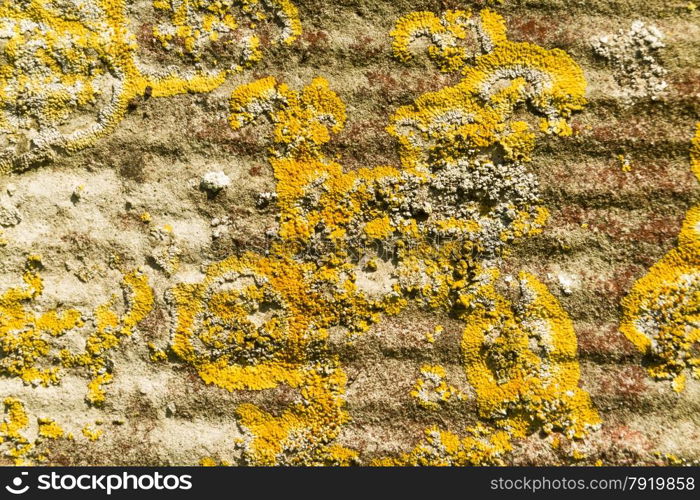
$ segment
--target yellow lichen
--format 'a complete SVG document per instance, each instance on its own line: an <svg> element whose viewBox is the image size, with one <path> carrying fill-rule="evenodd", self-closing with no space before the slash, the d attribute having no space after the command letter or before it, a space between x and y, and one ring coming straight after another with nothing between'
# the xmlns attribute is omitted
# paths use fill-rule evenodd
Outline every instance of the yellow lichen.
<svg viewBox="0 0 700 500"><path fill-rule="evenodd" d="M318 365L307 367L299 384L300 399L277 417L251 404L241 405L237 410L241 425L251 433L251 439L245 450L245 459L250 463L256 465L273 465L277 464L298 465L348 465L356 458L356 453L333 442L338 435L341 427L347 420L343 398L346 379L344 372L331 361L327 366Z"/></svg>
<svg viewBox="0 0 700 500"><path fill-rule="evenodd" d="M428 409L439 410L441 403L449 400L454 397L461 397L461 395L455 387L448 384L446 380L446 373L444 367L440 365L425 365L421 367L421 375L410 394L417 400L419 405Z"/></svg>
<svg viewBox="0 0 700 500"><path fill-rule="evenodd" d="M441 16L417 11L401 18L392 32L395 55L404 62L412 58L415 38L428 37L427 55L444 72L460 72L460 83L424 95L393 113L388 131L400 144L401 166L368 166L345 172L339 156L330 158L323 148L346 122L346 106L323 77L297 91L271 76L238 87L231 95L229 123L235 131L262 118L273 124L269 159L274 175L279 227L265 255L248 252L207 265L201 281L175 284L166 294L173 313L169 353L194 368L204 382L228 391L260 391L281 388L297 393L293 401L275 413L249 402L235 408L243 432L243 462L255 465L347 465L361 461L359 454L337 443L343 425L350 419L345 405L346 373L327 343L330 329L345 331L349 340L409 304L451 315L466 323L461 346L467 382L475 389L480 423L467 427L461 435L436 427L427 428L424 441L399 457L378 459L379 465L501 465L516 439L540 432L579 440L600 422L586 392L580 388L575 332L564 309L532 274L520 274L521 300L510 299L500 292L496 267L509 246L541 231L547 218L534 177L525 168L540 133L570 135L569 117L583 106L586 83L580 68L565 52L508 40L504 18L487 9L477 14L449 10ZM96 91L75 102L47 98L57 110L44 152L59 144L70 151L86 145L118 124L130 100L144 93L160 98L186 92L208 92L221 85L227 75L261 58L262 37L256 31L268 20L284 25L276 42L289 43L300 33L296 10L288 0L152 0L151 7L162 14L153 34L168 54L196 63L198 70L148 75L136 61L136 44L127 30L124 0L95 0L97 17L66 22L50 0L28 0L18 7L1 7L0 20L47 22L55 32L86 33L85 50L110 68L118 91L89 134L67 140L59 131L103 97ZM113 376L109 356L151 311L155 298L144 274L133 272L123 275L124 305L115 296L95 309L88 322L76 311L38 316L25 312L25 304L40 295L42 283L31 262L25 277L26 287L8 290L0 299L0 341L21 362L2 369L31 382L57 383L59 366L89 373L87 402L101 406ZM439 412L442 403L464 396L448 383L442 365L424 365L412 394L423 408ZM81 352L64 350L49 359L51 344L40 340L87 324L93 325ZM390 275L385 288L367 289L360 273L381 271ZM166 352L148 343L152 361L167 361ZM81 432L92 442L103 433L86 425ZM14 153L6 158L6 166L32 160ZM219 62L216 50L242 49ZM9 422L21 421L11 400ZM174 269L176 255L165 252L164 261ZM46 424L45 433L58 434L61 428ZM441 326L426 338L431 344L442 331ZM117 53L99 56L111 42ZM12 64L0 77L18 73ZM215 459L204 457L201 465L216 465ZM153 218L144 211L140 220L150 224ZM60 365L43 367L47 359L60 361ZM61 78L61 69L43 60ZM12 97L0 93L0 103Z"/></svg>
<svg viewBox="0 0 700 500"><path fill-rule="evenodd" d="M326 337L317 333L338 325L353 335L365 331L384 314L396 314L412 299L429 308L454 312L466 321L463 348L467 377L477 391L481 417L491 426L468 428L466 438L435 428L427 430L427 443L398 459L386 459L385 464L501 463L502 455L511 449L510 441L541 429L579 440L600 421L585 392L579 388L576 340L569 318L556 301L532 275L521 275L523 287L531 296L518 316L508 301L482 282L481 260L496 259L509 244L540 231L548 215L536 194L536 185L522 168L534 146L537 130L565 136L571 132L567 119L584 104L585 81L579 67L564 52L508 41L503 18L485 9L476 19L466 12L449 11L440 18L430 13L413 13L401 19L392 33L396 56L408 61L414 38L427 35L433 43L427 53L443 71L462 71L461 83L426 95L395 113L388 131L400 141L402 167L376 166L345 172L337 159L327 157L323 148L345 123L345 106L324 79L318 78L299 92L271 77L238 87L230 98L230 125L237 130L264 116L274 127L269 159L275 176L280 228L266 258L249 254L211 266L203 283L178 285L173 294L177 321L173 336L173 351L196 366L204 380L230 390L270 388L283 383L303 393L308 387L308 349L339 370L323 347ZM278 417L249 404L238 408L241 422L253 435L246 448L252 463L290 463L288 438L294 429L312 426L294 405ZM234 361L238 344L243 346L260 299L243 286L242 276L255 280L257 294L273 296L281 326L293 340L303 331L318 343L298 343L293 357L284 357L291 345L272 350L279 342L263 344L255 356ZM425 366L413 392L423 407L433 409L459 392L445 382L441 366ZM358 272L377 272L380 255L371 252L377 242L393 251L392 276L396 283L382 292L367 293L358 284ZM516 355L512 364L500 370L511 383L483 382L491 366L476 366L488 356L496 359L507 351ZM323 447L307 444L294 452L300 463L329 463ZM502 328L506 326L498 345L474 347L492 329ZM541 117L537 126L514 116L525 103ZM345 417L338 410L319 434L333 436ZM474 190L447 191L454 178L469 179ZM268 273L279 265L288 270L285 283ZM527 341L544 334L542 350L533 351ZM231 300L214 299L216 289L225 285ZM499 304L480 310L484 293ZM316 396L336 405L327 388ZM288 296L291 281L301 296ZM270 328L260 321L256 326L260 334ZM436 388L437 399L425 396ZM493 199L480 201L483 191ZM214 359L208 349L218 346ZM426 377L437 378L430 388ZM550 367L561 379L548 375ZM525 391L519 398L516 385ZM226 314L230 320L214 320Z"/></svg>
<svg viewBox="0 0 700 500"><path fill-rule="evenodd" d="M241 33L230 10L236 6L244 17L269 18L273 27L278 21L283 25L278 42L289 44L302 31L295 6L288 0L153 0L153 9L171 14L170 22L156 27L154 34L167 48L175 39L183 42L182 52L195 58L183 67L148 73L138 59L139 49L136 37L129 29L126 0L87 0L79 2L58 2L54 0L28 0L20 2L3 2L0 6L0 39L3 43L0 53L0 138L4 151L0 156L0 173L26 169L38 161L54 158L59 151L71 152L87 147L113 130L125 116L130 102L139 96L168 97L189 92L209 92L222 85L230 72L247 67L261 58L260 39L249 25L240 28L247 33ZM240 48L240 63L230 68L196 69L190 66L201 58L204 48L213 45L225 53Z"/></svg>
<svg viewBox="0 0 700 500"><path fill-rule="evenodd" d="M81 431L83 435L90 441L97 441L103 434L103 429L94 429L88 424L86 424Z"/></svg>
<svg viewBox="0 0 700 500"><path fill-rule="evenodd" d="M437 325L433 330L433 331L426 332L425 337L426 341L427 341L432 344L441 336L444 331L444 327L441 325Z"/></svg>
<svg viewBox="0 0 700 500"><path fill-rule="evenodd" d="M64 431L61 426L52 419L48 418L39 418L38 421L39 428L38 435L50 439L56 439L60 438L64 436Z"/></svg>
<svg viewBox="0 0 700 500"><path fill-rule="evenodd" d="M23 403L19 399L12 397L6 397L3 402L5 417L0 424L0 446L7 444L4 450L4 455L12 459L15 465L32 465L38 462L46 462L49 451L45 440L56 440L64 437L65 433L60 425L51 418L37 418L38 427L37 436L33 441L26 436L29 430L29 416Z"/></svg>
<svg viewBox="0 0 700 500"><path fill-rule="evenodd" d="M262 22L267 29L266 38L271 38L271 44L290 44L301 34L301 26L296 7L288 0L153 0L152 4L155 11L167 15L166 21L155 26L153 30L154 37L159 41L164 49L186 57L199 64L206 63L220 72L239 71L262 59L260 32L264 32ZM228 61L229 67L224 66Z"/></svg>
<svg viewBox="0 0 700 500"><path fill-rule="evenodd" d="M625 155L619 154L617 157L618 163L622 171L627 173L632 171L632 167L629 159Z"/></svg>
<svg viewBox="0 0 700 500"><path fill-rule="evenodd" d="M97 307L91 318L96 330L87 337L84 352L73 352L65 348L59 349L54 340L72 331L85 328L87 322L83 313L73 309L60 312L54 309L38 314L31 311L29 305L41 296L44 282L38 273L40 262L39 256L29 256L23 278L25 282L25 287L11 288L0 295L0 351L3 355L0 361L0 373L18 377L28 384L48 386L60 384L61 370L76 367L88 367L94 376L88 384L88 393L86 398L90 403L97 404L104 402L105 394L101 386L113 380L107 369L107 358L109 351L115 348L123 337L128 337L151 310L154 298L146 276L138 272L126 273L123 278L125 297L124 312L120 315L113 308L114 297L107 303Z"/></svg>
<svg viewBox="0 0 700 500"><path fill-rule="evenodd" d="M504 465L503 456L512 449L508 433L501 431L493 431L481 425L477 425L469 429L465 437L461 437L451 432L432 427L425 430L424 442L418 445L410 452L395 458L384 458L373 461L374 466L435 466Z"/></svg>
<svg viewBox="0 0 700 500"><path fill-rule="evenodd" d="M8 397L3 400L5 419L0 424L0 444L9 442L10 446L5 455L13 458L15 465L25 465L30 463L26 456L34 449L34 445L20 433L29 426L29 418L21 401L12 397Z"/></svg>
<svg viewBox="0 0 700 500"><path fill-rule="evenodd" d="M41 314L35 314L28 305L43 293L43 282L37 271L40 262L37 257L29 257L23 278L25 287L10 288L0 296L0 351L2 355L0 362L0 372L21 378L25 383L47 385L57 384L59 380L59 366L55 366L50 355L51 351L51 338L64 335L69 331L83 325L82 314L78 310L69 309L62 312L51 310Z"/></svg>
<svg viewBox="0 0 700 500"><path fill-rule="evenodd" d="M93 405L101 405L105 399L104 385L112 382L113 376L108 370L108 356L110 351L117 347L123 338L131 336L138 324L149 314L152 309L154 301L153 291L150 286L146 275L137 271L133 271L124 275L122 285L124 292L124 311L120 316L113 307L117 296L111 298L108 302L97 307L94 314L95 331L88 336L85 343L85 349L77 354L64 349L60 354L63 365L69 367L87 367L93 376L88 384L86 400Z"/></svg>
<svg viewBox="0 0 700 500"><path fill-rule="evenodd" d="M393 116L389 132L398 138L405 150L402 159L404 166L414 166L425 162L438 163L452 160L466 150L486 149L498 145L507 158L526 160L534 146L534 133L529 122L512 119L515 108L527 102L543 116L538 128L547 133L570 136L571 130L566 121L573 111L580 110L585 103L586 82L580 67L562 50L547 50L532 44L507 41L502 18L490 10L482 10L479 20L471 23L473 35L484 52L475 57L474 63L461 68L462 80L457 85L424 95L411 106L402 107ZM414 36L403 25L403 17L393 33L396 54L404 59L403 39Z"/></svg>
<svg viewBox="0 0 700 500"><path fill-rule="evenodd" d="M464 331L462 342L466 376L476 391L479 414L483 417L494 421L498 427L506 429L515 437L524 437L539 428L546 433L560 431L570 438L583 438L590 428L596 428L600 421L587 393L578 387L579 375L576 338L571 321L566 313L546 288L531 274L521 273L519 279L521 299L517 306L495 290L497 270L486 270L479 286L463 297L468 310L464 319L467 325Z"/></svg>
<svg viewBox="0 0 700 500"><path fill-rule="evenodd" d="M637 281L622 302L623 314L620 330L650 361L647 371L652 378L671 380L673 391L683 392L688 371L691 376L700 379L700 359L697 355L697 347L700 342L700 221L700 204L688 211L678 239L678 247L673 249L651 268L648 273ZM691 169L700 181L700 123L698 123L696 133L691 145Z"/></svg>

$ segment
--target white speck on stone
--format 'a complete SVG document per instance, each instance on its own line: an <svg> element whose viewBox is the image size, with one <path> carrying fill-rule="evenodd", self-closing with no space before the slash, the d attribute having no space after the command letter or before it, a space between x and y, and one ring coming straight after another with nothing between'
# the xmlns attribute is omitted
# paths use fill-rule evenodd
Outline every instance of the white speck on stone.
<svg viewBox="0 0 700 500"><path fill-rule="evenodd" d="M231 180L224 172L220 171L218 172L208 172L202 176L200 186L205 190L212 193L216 193L224 189L230 185Z"/></svg>
<svg viewBox="0 0 700 500"><path fill-rule="evenodd" d="M567 273L559 272L556 276L560 286L561 290L565 295L569 295L573 293L573 289L578 288L579 283L575 276Z"/></svg>
<svg viewBox="0 0 700 500"><path fill-rule="evenodd" d="M13 196L16 191L17 187L13 184L11 183L6 185L6 191L9 196Z"/></svg>
<svg viewBox="0 0 700 500"><path fill-rule="evenodd" d="M73 191L71 197L74 201L78 201L82 198L85 187L84 185L78 185Z"/></svg>
<svg viewBox="0 0 700 500"><path fill-rule="evenodd" d="M22 218L19 212L15 207L8 205L0 205L0 226L5 227L11 227L15 226L21 222Z"/></svg>

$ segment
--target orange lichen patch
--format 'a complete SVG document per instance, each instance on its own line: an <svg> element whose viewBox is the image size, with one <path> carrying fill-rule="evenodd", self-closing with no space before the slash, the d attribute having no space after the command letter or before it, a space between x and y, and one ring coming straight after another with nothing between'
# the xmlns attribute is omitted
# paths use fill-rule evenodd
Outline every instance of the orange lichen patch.
<svg viewBox="0 0 700 500"><path fill-rule="evenodd" d="M231 463L225 460L217 461L215 458L206 456L208 457L202 457L199 461L199 465L204 467L231 466Z"/></svg>
<svg viewBox="0 0 700 500"><path fill-rule="evenodd" d="M444 71L453 71L462 67L474 54L476 47L469 47L469 43L476 45L478 40L469 40L468 37L474 29L471 22L471 17L469 11L447 11L440 19L431 12L414 12L400 19L391 34L394 38L393 46L394 52L402 61L407 61L412 58L411 45L423 36L431 44L428 48L428 56Z"/></svg>
<svg viewBox="0 0 700 500"><path fill-rule="evenodd" d="M368 237L374 239L383 239L390 235L393 231L389 218L386 216L384 216L370 221L365 224L364 230Z"/></svg>
<svg viewBox="0 0 700 500"><path fill-rule="evenodd" d="M229 390L264 390L286 385L299 391L299 398L277 418L252 404L240 405L237 410L241 425L251 433L245 452L245 461L259 465L282 463L313 465L348 463L353 453L332 443L346 419L343 396L346 380L344 372L326 351L327 327L339 324L344 314L352 315L341 306L331 307L331 298L320 291L322 281L335 278L333 269L320 269L312 264L300 264L288 258L269 258L250 253L240 257L230 257L209 267L203 282L179 284L168 293L174 313L171 348L176 355L196 368L204 382ZM337 293L336 298L352 303L347 291Z"/></svg>
<svg viewBox="0 0 700 500"><path fill-rule="evenodd" d="M200 64L206 63L217 71L239 71L250 66L262 58L260 35L264 32L271 45L278 44L290 45L301 33L301 25L296 7L288 0L153 0L152 5L156 12L166 14L167 20L153 27L153 35L161 44L163 48ZM224 67L227 61L231 67Z"/></svg>
<svg viewBox="0 0 700 500"><path fill-rule="evenodd" d="M466 324L462 340L466 376L476 391L480 416L495 421L498 427L508 430L515 437L523 437L538 429L548 433L560 431L570 438L583 438L591 428L601 423L587 393L578 387L580 374L577 356L577 343L571 320L555 299L533 275L524 272L519 275L520 300L517 304L510 301L496 290L495 283L499 273L495 270L485 271L480 283L462 297L469 312L464 317Z"/></svg>
<svg viewBox="0 0 700 500"><path fill-rule="evenodd" d="M700 339L700 329L697 325L700 318L700 244L687 244L671 251L652 267L647 275L636 282L629 295L623 299L624 314L620 329L635 346L643 353L651 357L651 365L647 370L652 377L659 379L669 379L674 382L673 389L679 392L683 390L686 375L684 370L689 369L693 376L700 379L700 359L693 354Z"/></svg>
<svg viewBox="0 0 700 500"><path fill-rule="evenodd" d="M318 248L325 244L333 247L338 254L351 250L355 253L375 239L392 244L397 241L431 242L437 239L459 239L466 245L477 249L484 244L479 235L488 232L495 246L538 232L548 213L538 205L535 182L519 165L499 165L467 157L458 158L448 167L431 175L422 168L407 168L402 171L391 167L364 168L351 172L343 172L341 165L325 157L322 147L330 138L330 133L339 131L345 120L344 106L325 81L317 78L301 92L297 92L269 77L238 88L232 95L230 123L235 130L265 114L275 125L273 154L270 159L276 178L277 205L280 211L280 239L298 246L297 251L309 250L311 244ZM495 188L485 193L490 200L452 199L489 188L481 183L493 183ZM493 225L503 225L504 220L510 222L495 235ZM414 198L420 193L427 199L419 206ZM492 205L491 213L484 214L486 204ZM452 187L458 182L464 182L463 188ZM511 192L520 202L509 200ZM507 218L497 214L501 211L509 213ZM462 175L468 178L460 181Z"/></svg>
<svg viewBox="0 0 700 500"><path fill-rule="evenodd" d="M133 271L124 275L122 285L124 292L124 312L120 315L114 308L116 296L111 298L109 302L100 306L95 310L94 319L96 330L86 339L84 352L76 354L66 350L60 352L63 365L68 367L81 366L89 368L92 378L88 385L87 401L92 404L99 405L105 401L105 393L102 386L112 381L113 376L107 369L109 352L118 346L123 338L131 336L136 327L149 313L152 309L154 301L153 291L150 286L146 275L137 271Z"/></svg>
<svg viewBox="0 0 700 500"><path fill-rule="evenodd" d="M26 286L9 289L0 296L0 351L2 355L0 362L0 370L3 374L20 377L25 383L47 385L59 383L59 366L52 366L50 338L61 336L83 324L82 316L79 311L71 309L61 312L52 309L42 314L34 314L28 305L40 296L43 290L43 282L36 270L39 261L36 257L29 260L23 278Z"/></svg>
<svg viewBox="0 0 700 500"><path fill-rule="evenodd" d="M102 386L109 383L113 380L113 375L110 373L101 373L90 380L86 397L86 400L92 404L97 405L103 403L106 397L106 394Z"/></svg>
<svg viewBox="0 0 700 500"><path fill-rule="evenodd" d="M26 457L31 453L35 445L21 434L29 425L29 419L22 402L15 398L8 397L3 400L5 419L0 425L0 444L7 442L11 444L5 455L13 458L15 465L25 465L31 462Z"/></svg>
<svg viewBox="0 0 700 500"><path fill-rule="evenodd" d="M85 437L90 441L97 441L103 435L104 431L101 429L94 429L88 424L83 427L81 431L84 437Z"/></svg>
<svg viewBox="0 0 700 500"><path fill-rule="evenodd" d="M135 44L123 27L123 1L94 1L90 7L52 0L32 0L25 2L4 2L0 7L0 29L4 43L0 63L0 126L4 151L0 158L0 171L23 166L50 153L53 147L74 149L103 135L121 119L135 75L133 61ZM82 115L91 116L89 127L77 126ZM29 152L24 151L23 140L30 140L35 147Z"/></svg>
<svg viewBox="0 0 700 500"><path fill-rule="evenodd" d="M39 418L38 421L39 430L38 431L38 436L50 439L57 439L63 437L65 433L62 427L52 419L48 418Z"/></svg>
<svg viewBox="0 0 700 500"><path fill-rule="evenodd" d="M538 430L561 431L571 438L581 438L599 422L586 393L579 388L575 336L568 317L550 294L530 274L521 277L530 296L518 314L502 296L490 307L482 295L496 291L483 282L482 262L497 263L508 245L542 230L548 211L541 206L536 181L523 167L537 135L528 122L511 119L525 104L542 116L542 131L567 136L567 118L584 104L585 81L579 67L564 53L507 41L502 17L483 10L477 22L464 12L448 12L440 19L430 13L414 13L400 20L393 34L398 57L407 59L415 37L431 36L429 56L445 69L462 68L462 83L424 96L396 113L388 130L400 140L403 168L380 166L345 172L337 160L326 157L323 147L345 125L345 105L321 77L298 92L270 77L240 87L231 94L229 123L235 130L266 116L274 126L270 159L276 182L275 205L279 212L279 230L268 257L246 256L217 263L229 270L235 282L242 274L265 276L256 281L256 293L281 293L287 334L292 340L300 335L291 325L297 314L306 314L297 324L314 333L335 325L359 334L385 314L396 314L412 299L427 308L457 313L467 321L464 346L468 378L474 370L481 374L470 380L480 395L480 416L496 425L495 430L474 427L465 438L437 429L428 429L428 441L394 463L498 463L509 448L511 437L523 437ZM180 285L175 301L178 319L172 348L196 366L205 380L229 389L261 389L284 383L303 392L309 383L304 379L306 356L309 344L299 344L293 357L283 358L289 345L254 361L231 363L231 357L220 357L225 344L230 349L243 339L221 345L214 360L192 348L191 338L210 338L213 300L204 293L220 270L212 266L203 284ZM280 418L247 405L240 415L254 436L249 447L256 463L277 464L289 432L306 420L292 408ZM426 366L412 394L425 407L439 410L439 402L458 393L444 381L440 367ZM392 251L391 285L368 296L356 283L361 259L363 273L377 272L377 256L367 250L375 242ZM481 376L490 373L490 365L471 370L489 356L497 359L509 347L520 347L514 365L502 368L511 385L485 387ZM302 295L292 299L283 292L288 286L255 269L262 264L273 269L280 263ZM469 345L502 324L507 324L500 346ZM238 292L218 313L251 315L256 308L234 313L252 292ZM481 40L473 57L460 44L472 35ZM306 446L296 452L306 463L327 462L303 454ZM540 334L544 348L532 351L530 341ZM231 324L229 336L241 335L247 328ZM255 381L242 371L255 369ZM437 400L426 392L437 389ZM318 336L319 347L326 337Z"/></svg>
<svg viewBox="0 0 700 500"><path fill-rule="evenodd" d="M245 461L255 465L348 465L356 458L356 452L333 443L348 418L344 408L343 395L345 391L346 379L344 371L338 367L336 362L329 360L320 364L310 365L303 369L303 378L299 384L300 398L278 417L270 414L251 404L240 405L237 411L242 426L250 432L251 436L245 448Z"/></svg>
<svg viewBox="0 0 700 500"><path fill-rule="evenodd" d="M446 372L443 366L439 365L425 365L421 367L420 376L417 380L413 390L411 391L410 395L415 398L420 406L427 409L439 410L442 402L446 402L453 398L461 398L462 396L457 388L448 384L446 380Z"/></svg>
<svg viewBox="0 0 700 500"><path fill-rule="evenodd" d="M438 338L442 335L444 331L444 327L441 325L437 325L434 329L433 331L426 332L425 335L425 340L431 344L434 344Z"/></svg>
<svg viewBox="0 0 700 500"><path fill-rule="evenodd" d="M232 128L237 129L253 121L261 115L268 115L276 125L274 132L274 143L283 149L278 154L303 159L321 158L320 147L329 141L331 132L336 133L343 128L345 120L345 106L335 93L329 89L328 82L323 78L316 78L301 92L292 91L286 84L278 84L273 76L237 88L233 93L230 100L231 115L229 120Z"/></svg>
<svg viewBox="0 0 700 500"><path fill-rule="evenodd" d="M412 45L424 37L428 44L427 51L429 58L434 61L441 71L449 72L459 70L474 59L482 51L490 51L496 46L507 41L505 23L502 17L489 10L482 10L478 18L473 17L469 10L448 10L439 18L431 12L413 12L399 19L390 34L394 38L392 46L395 56L405 62L413 57Z"/></svg>
<svg viewBox="0 0 700 500"><path fill-rule="evenodd" d="M630 161L629 158L622 154L618 154L617 157L618 164L620 168L622 171L627 173L632 172L633 169Z"/></svg>
<svg viewBox="0 0 700 500"><path fill-rule="evenodd" d="M402 156L403 166L433 165L451 162L468 151L481 150L498 145L508 159L527 159L534 146L535 135L530 124L524 121L512 119L515 109L527 103L543 116L539 127L543 132L564 135L572 134L567 122L573 111L580 110L585 103L586 82L581 69L566 53L560 50L546 50L533 44L511 42L506 39L501 17L485 9L481 14L481 25L498 26L490 30L498 34L496 44L481 40L482 53L475 58L474 64L464 66L461 70L463 78L457 85L424 95L412 105L400 108L393 116L388 131L398 139L405 150ZM393 33L397 57L404 58L403 41L406 36L401 19Z"/></svg>
<svg viewBox="0 0 700 500"><path fill-rule="evenodd" d="M679 236L679 246L668 253L650 269L648 273L636 282L629 293L622 301L623 313L620 329L638 350L650 358L649 375L660 380L671 380L673 389L680 393L684 388L688 370L693 377L700 379L700 359L697 355L697 348L700 341L700 264L700 205L689 210ZM700 123L691 147L691 169L700 180Z"/></svg>
<svg viewBox="0 0 700 500"><path fill-rule="evenodd" d="M167 354L164 350L159 348L152 342L148 342L147 345L150 354L149 355L151 361L156 362L164 362L168 360Z"/></svg>
<svg viewBox="0 0 700 500"><path fill-rule="evenodd" d="M87 400L94 404L103 403L105 394L100 385L110 382L113 376L106 372L108 352L117 346L123 337L130 336L138 323L150 312L153 302L153 293L144 274L134 272L125 275L123 281L126 296L124 313L120 315L112 308L115 298L95 310L94 319L96 331L87 338L84 353L74 353L66 349L58 350L53 346L52 339L84 326L83 314L76 310L70 309L60 313L54 309L38 315L27 310L26 304L37 299L43 291L43 281L35 269L39 264L39 257L30 257L24 276L26 287L10 288L0 298L0 346L3 356L0 365L1 373L18 377L26 383L48 386L60 384L60 369L81 366L90 367L94 378L89 382Z"/></svg>
<svg viewBox="0 0 700 500"><path fill-rule="evenodd" d="M0 448L4 448L4 455L12 459L15 465L29 465L46 461L46 455L49 451L46 445L46 440L54 440L63 438L65 434L60 425L50 418L37 418L38 428L37 438L33 441L26 437L26 433L29 428L29 416L22 401L13 397L6 397L3 401L5 418L0 424Z"/></svg>
<svg viewBox="0 0 700 500"><path fill-rule="evenodd" d="M327 334L315 295L305 283L304 269L291 260L261 258L253 254L248 254L241 258L231 257L210 267L204 280L195 284L180 284L170 291L175 316L171 346L176 355L196 367L204 380L229 390L251 389L256 390L271 388L283 383L298 385L300 378L297 367L303 362L308 347L323 340Z"/></svg>
<svg viewBox="0 0 700 500"><path fill-rule="evenodd" d="M280 238L293 244L298 244L300 250L316 237L317 229L323 229L322 237L340 249L347 239L349 226L358 215L366 214L369 225L364 231L365 239L373 239L379 235L386 236L393 231L389 220L379 210L363 211L363 201L371 196L363 182L396 172L392 169L344 174L340 165L325 158L321 147L330 140L330 134L341 130L345 121L345 106L323 78L317 78L301 92L294 91L270 77L235 89L230 101L231 108L230 123L235 130L263 115L267 116L275 123L274 138L275 147L270 158L277 182L276 189L280 211Z"/></svg>
<svg viewBox="0 0 700 500"><path fill-rule="evenodd" d="M411 452L404 454L397 458L384 458L373 461L373 465L378 466L471 466L504 465L503 456L512 449L509 433L499 430L493 431L482 425L477 425L468 429L467 436L461 437L453 433L435 427L431 427L425 430L424 442L416 446Z"/></svg>
<svg viewBox="0 0 700 500"><path fill-rule="evenodd" d="M172 13L170 26L158 26L154 35L167 47L174 38L184 40L183 51L198 61L205 45L217 43L229 51L234 47L240 50L239 63L229 68L203 69L199 68L171 69L150 75L137 59L138 46L135 35L128 31L126 0L87 0L83 2L60 2L56 0L30 0L21 2L4 2L0 7L0 38L3 42L0 54L0 129L0 173L24 169L41 160L55 157L59 151L74 151L87 147L113 130L125 116L130 102L138 96L168 97L189 92L209 92L222 85L231 71L238 71L261 59L260 38L254 34L254 23L250 21L240 28L250 33L243 36L231 36L230 31L237 28L237 23L229 11L236 5L245 17L274 25L279 21L283 25L278 42L288 44L301 32L296 7L288 0L244 0L240 1L178 0L153 0L153 8Z"/></svg>

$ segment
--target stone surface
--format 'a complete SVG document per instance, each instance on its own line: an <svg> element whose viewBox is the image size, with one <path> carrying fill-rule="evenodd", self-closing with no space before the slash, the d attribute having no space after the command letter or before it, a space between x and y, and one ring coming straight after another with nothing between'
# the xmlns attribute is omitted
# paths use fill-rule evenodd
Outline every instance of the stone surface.
<svg viewBox="0 0 700 500"><path fill-rule="evenodd" d="M80 25L103 27L103 12L117 8L128 33L99 62L92 95L70 92L70 117L17 120L4 95L0 133L0 390L8 425L0 431L0 462L63 465L161 465L279 463L454 463L663 465L700 462L700 384L688 364L698 353L697 335L675 368L649 373L667 353L645 354L620 327L633 306L623 302L638 281L673 248L696 248L678 236L689 210L700 202L700 187L688 154L700 114L700 12L679 1L357 1L341 3L295 0L296 17L285 2L268 2L285 22L249 27L231 39L225 22L195 40L171 38L171 16L151 0L65 2L29 0L0 10L0 38L8 38L24 3L38 2L64 18L68 9L80 9ZM509 42L534 44L555 58L561 50L585 78L585 103L564 118L572 134L559 133L532 104L519 103L507 120L524 120L536 136L531 146L514 141L510 159L501 136L475 157L454 137L436 131L437 154L427 160L409 157L400 141L404 130L392 118L402 108L411 119L424 119L413 105L424 94L459 84L483 49L471 34L454 42L468 54L455 70L448 50L431 60L417 40L410 61L397 56L392 29L410 12L471 9L473 17L486 7L503 17ZM545 375L528 365L527 390L566 406L565 417L519 401L534 417L533 427L504 436L499 416L486 415L489 402L476 378L479 357L468 357L468 326L487 324L476 305L481 300L509 304L513 338L502 324L476 333L490 349L488 367L505 365L507 339L519 338L546 368L560 369L552 346L574 337L575 354L560 357L580 371L567 388L551 388ZM426 249L409 269L402 245L433 249L470 231L456 224L441 234L438 218L479 221L478 236L468 252L428 260ZM232 126L232 92L272 76L279 99L259 99L239 113L266 114L253 125ZM347 225L342 211L326 211L327 204L352 211L338 193L349 182L372 187L373 196ZM321 173L290 203L297 171L280 180L288 158ZM283 237L296 210L313 223L302 249ZM47 342L31 363L10 341L27 342L30 335ZM538 83L542 73L531 69L529 74L501 74L490 83L496 90L518 78ZM689 311L700 307L697 280L681 286ZM86 40L79 59L108 49L102 36ZM260 436L284 429L280 448L263 449ZM229 366L258 366L253 374L214 369L224 357ZM650 55L625 56L637 36ZM437 123L469 123L465 115L444 113ZM378 181L368 180L381 165L397 169ZM30 40L49 35L39 24L25 33ZM574 435L574 416L589 424L580 437ZM411 223L432 239L405 236ZM454 453L443 452L452 435L462 441ZM42 371L57 368L56 378L31 372L22 362ZM323 153L301 141L308 129ZM189 327L187 313L195 303L202 311ZM686 274L698 273L698 258L690 256ZM444 299L436 275L451 279ZM80 130L90 131L89 145L73 139ZM438 164L442 163L424 181L416 173ZM546 221L535 220L540 206L550 213ZM190 23L205 22L194 6ZM0 65L18 66L5 52ZM63 430L59 434L42 419L52 419ZM259 35L259 55L249 35ZM327 243L342 232L342 244ZM514 221L526 227L515 236ZM388 302L406 300L394 309Z"/></svg>

